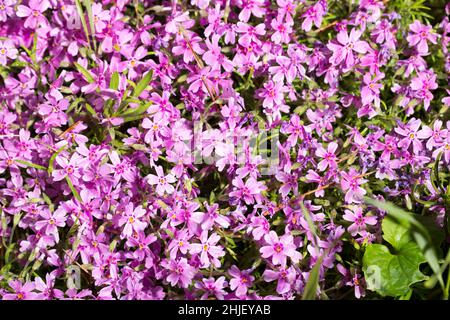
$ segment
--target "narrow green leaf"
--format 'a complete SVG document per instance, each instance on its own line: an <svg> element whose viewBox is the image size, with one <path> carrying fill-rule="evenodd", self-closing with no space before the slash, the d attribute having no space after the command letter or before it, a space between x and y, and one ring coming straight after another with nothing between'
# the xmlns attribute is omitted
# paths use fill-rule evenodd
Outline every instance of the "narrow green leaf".
<svg viewBox="0 0 450 320"><path fill-rule="evenodd" d="M32 167L39 170L47 170L47 168L43 167L43 166L32 163L24 160L18 159L15 160L15 161L24 165L29 166L27 167Z"/></svg>
<svg viewBox="0 0 450 320"><path fill-rule="evenodd" d="M112 74L109 87L113 90L117 90L119 86L119 75L117 71Z"/></svg>
<svg viewBox="0 0 450 320"><path fill-rule="evenodd" d="M81 198L81 197L68 176L66 176L66 181L74 196L80 203L84 203L83 202Z"/></svg>
<svg viewBox="0 0 450 320"><path fill-rule="evenodd" d="M152 69L145 74L145 75L139 82L136 86L133 91L132 96L138 98L142 92L146 89L152 79L153 73Z"/></svg>
<svg viewBox="0 0 450 320"><path fill-rule="evenodd" d="M92 12L92 1L90 0L83 0L84 6L85 6L88 17L89 24L91 33L92 35L95 35L95 31L94 20ZM96 42L94 36L93 36L92 41L93 41L95 52L97 49Z"/></svg>
<svg viewBox="0 0 450 320"><path fill-rule="evenodd" d="M315 300L317 294L317 290L319 283L320 269L322 262L323 256L320 256L319 258L310 272L309 277L307 282L302 296L302 300Z"/></svg>
<svg viewBox="0 0 450 320"><path fill-rule="evenodd" d="M91 115L92 117L97 118L97 114L96 112L89 103L86 103L85 105L86 109Z"/></svg>
<svg viewBox="0 0 450 320"><path fill-rule="evenodd" d="M75 0L75 2L78 14L80 18L82 25L87 41L89 48L92 48L90 47L89 32L84 15L82 4L81 4L80 0Z"/></svg>
<svg viewBox="0 0 450 320"><path fill-rule="evenodd" d="M317 239L318 237L318 235L316 227L308 210L303 203L303 201L300 202L301 209L306 220L308 224L308 226L310 230Z"/></svg>
<svg viewBox="0 0 450 320"><path fill-rule="evenodd" d="M48 169L47 170L50 176L52 174L54 167L54 162L56 158L60 153L61 152L66 148L66 145L60 147L51 157L49 161Z"/></svg>
<svg viewBox="0 0 450 320"><path fill-rule="evenodd" d="M76 62L74 62L74 64L79 72L83 74L83 75L89 83L91 83L95 82L94 78L93 77L88 70L87 70L82 66Z"/></svg>

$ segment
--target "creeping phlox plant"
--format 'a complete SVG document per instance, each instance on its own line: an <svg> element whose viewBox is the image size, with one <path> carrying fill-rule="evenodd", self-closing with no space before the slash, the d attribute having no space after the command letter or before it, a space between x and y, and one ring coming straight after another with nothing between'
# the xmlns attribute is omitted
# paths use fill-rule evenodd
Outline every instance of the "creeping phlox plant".
<svg viewBox="0 0 450 320"><path fill-rule="evenodd" d="M450 5L444 1L376 0L345 1L323 0L179 0L167 1L103 0L0 0L0 299L342 299L361 298L428 299L449 297L450 131L450 20Z"/></svg>

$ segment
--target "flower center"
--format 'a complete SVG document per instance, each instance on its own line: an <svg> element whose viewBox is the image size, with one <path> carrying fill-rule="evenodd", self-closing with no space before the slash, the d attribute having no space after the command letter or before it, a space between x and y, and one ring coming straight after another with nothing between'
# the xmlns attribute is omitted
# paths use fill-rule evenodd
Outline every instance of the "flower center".
<svg viewBox="0 0 450 320"><path fill-rule="evenodd" d="M6 55L6 49L5 48L1 48L0 50L0 54L5 55Z"/></svg>
<svg viewBox="0 0 450 320"><path fill-rule="evenodd" d="M34 18L35 17L39 16L40 12L36 10L34 10L32 14L33 14Z"/></svg>
<svg viewBox="0 0 450 320"><path fill-rule="evenodd" d="M17 299L22 300L24 299L24 294L20 292L18 293L17 294Z"/></svg>
<svg viewBox="0 0 450 320"><path fill-rule="evenodd" d="M134 223L135 220L134 217L129 217L128 220L129 223Z"/></svg>
<svg viewBox="0 0 450 320"><path fill-rule="evenodd" d="M274 247L274 250L278 253L280 253L283 249L283 245L281 243L277 243Z"/></svg>
<svg viewBox="0 0 450 320"><path fill-rule="evenodd" d="M66 173L68 174L72 174L74 172L74 168L72 166L68 166L66 169Z"/></svg>

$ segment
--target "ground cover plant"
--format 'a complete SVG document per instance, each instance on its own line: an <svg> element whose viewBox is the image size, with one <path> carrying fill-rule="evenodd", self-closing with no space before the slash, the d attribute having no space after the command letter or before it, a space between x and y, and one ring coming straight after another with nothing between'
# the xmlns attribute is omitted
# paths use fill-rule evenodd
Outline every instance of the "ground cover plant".
<svg viewBox="0 0 450 320"><path fill-rule="evenodd" d="M448 299L450 286L449 216L450 212L450 52L450 5L444 1L404 0L317 1L295 0L177 0L167 1L103 0L0 0L0 299Z"/></svg>

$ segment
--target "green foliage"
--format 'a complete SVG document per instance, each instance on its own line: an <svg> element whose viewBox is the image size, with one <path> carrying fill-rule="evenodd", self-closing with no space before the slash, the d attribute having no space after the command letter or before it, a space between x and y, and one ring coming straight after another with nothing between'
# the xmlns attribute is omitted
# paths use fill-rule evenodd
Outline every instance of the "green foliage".
<svg viewBox="0 0 450 320"><path fill-rule="evenodd" d="M410 290L410 286L415 283L427 278L420 272L419 265L426 261L418 246L411 237L408 229L390 218L385 218L382 223L383 229L383 237L392 247L394 252L391 252L387 246L378 244L371 244L367 246L363 259L363 269L366 279L368 289L373 290L384 296L401 296L407 294Z"/></svg>

